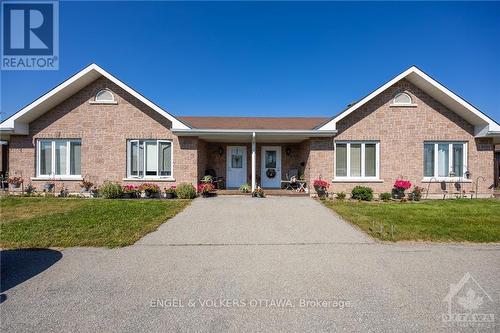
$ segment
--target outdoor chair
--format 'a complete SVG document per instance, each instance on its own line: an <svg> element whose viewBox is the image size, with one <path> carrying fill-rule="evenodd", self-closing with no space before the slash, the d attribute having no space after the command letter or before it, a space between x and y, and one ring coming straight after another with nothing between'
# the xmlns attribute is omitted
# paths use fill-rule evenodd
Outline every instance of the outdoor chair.
<svg viewBox="0 0 500 333"><path fill-rule="evenodd" d="M291 168L285 175L286 179L281 181L282 187L283 189L283 187L287 190L293 190L297 189L298 185L298 169L296 168Z"/></svg>
<svg viewBox="0 0 500 333"><path fill-rule="evenodd" d="M205 170L205 176L207 176L207 175L212 177L212 183L216 189L224 189L225 187L225 181L224 177L219 176L218 178L215 171L215 170L210 168Z"/></svg>

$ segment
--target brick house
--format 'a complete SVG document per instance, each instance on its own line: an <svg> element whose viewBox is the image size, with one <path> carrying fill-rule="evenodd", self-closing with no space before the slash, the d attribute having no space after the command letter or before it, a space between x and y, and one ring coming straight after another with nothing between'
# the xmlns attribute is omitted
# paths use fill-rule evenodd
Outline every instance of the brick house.
<svg viewBox="0 0 500 333"><path fill-rule="evenodd" d="M108 180L129 184L153 182L163 188L183 182L196 184L207 172L224 178L227 187L236 188L245 183L266 188L279 188L282 180L297 174L309 184L320 177L332 183L332 190L348 192L355 186L360 184L372 187L377 193L390 191L396 179L403 178L427 189L432 194L440 194L444 191L475 190L482 196L492 196L495 181L495 144L500 143L500 125L470 104L415 67L411 67L332 118L184 117L176 117L158 106L98 66L92 64L5 120L0 125L2 140L8 142L8 167L10 176L20 176L40 188L48 179L77 192L83 178L99 185Z"/></svg>

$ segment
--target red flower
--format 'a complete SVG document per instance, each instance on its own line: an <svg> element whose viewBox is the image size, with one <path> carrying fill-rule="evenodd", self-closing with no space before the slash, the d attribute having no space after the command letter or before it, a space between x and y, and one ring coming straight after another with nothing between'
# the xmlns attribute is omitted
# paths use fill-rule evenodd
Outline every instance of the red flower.
<svg viewBox="0 0 500 333"><path fill-rule="evenodd" d="M407 190L408 189L412 186L411 182L406 180L399 179L395 181L394 186L395 188Z"/></svg>
<svg viewBox="0 0 500 333"><path fill-rule="evenodd" d="M314 179L313 186L316 187L327 189L330 185L328 182L322 179L316 179L315 181Z"/></svg>

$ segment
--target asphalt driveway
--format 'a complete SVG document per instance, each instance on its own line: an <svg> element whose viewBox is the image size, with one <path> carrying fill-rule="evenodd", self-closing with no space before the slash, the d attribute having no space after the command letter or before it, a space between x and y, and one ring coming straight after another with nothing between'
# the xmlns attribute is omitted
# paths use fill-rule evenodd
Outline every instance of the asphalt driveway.
<svg viewBox="0 0 500 333"><path fill-rule="evenodd" d="M243 245L250 244L314 244L337 243L373 243L372 239L342 220L317 201L302 197L270 197L263 199L251 199L245 196L225 196L202 200L195 200L189 208L161 226L157 232L148 235L137 243L143 245L191 245L195 244L212 245L237 244Z"/></svg>
<svg viewBox="0 0 500 333"><path fill-rule="evenodd" d="M12 251L2 253L2 272L7 282L0 306L1 328L3 332L31 331L116 332L199 331L221 332L230 331L350 331L401 332L458 331L443 326L442 314L447 312L445 297L452 283L457 283L468 271L493 301L482 295L481 311L495 313L496 326L482 327L483 331L498 331L500 288L500 245L484 245L380 244L372 241L309 198L268 198L261 200L247 198L228 197L195 201L191 207L133 246L119 249L73 248L64 250ZM476 326L459 330L476 331Z"/></svg>

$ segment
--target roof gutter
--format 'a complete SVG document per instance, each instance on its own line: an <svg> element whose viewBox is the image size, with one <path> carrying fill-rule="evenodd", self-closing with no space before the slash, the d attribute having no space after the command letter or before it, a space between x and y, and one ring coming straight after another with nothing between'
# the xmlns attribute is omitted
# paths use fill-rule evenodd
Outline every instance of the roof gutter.
<svg viewBox="0 0 500 333"><path fill-rule="evenodd" d="M292 135L303 136L324 137L328 137L333 136L338 132L335 130L272 130L250 129L173 129L172 131L175 135L180 136L195 136L202 135L206 136L215 135L219 136L222 135L247 135L252 136L254 132L257 135L277 136Z"/></svg>

